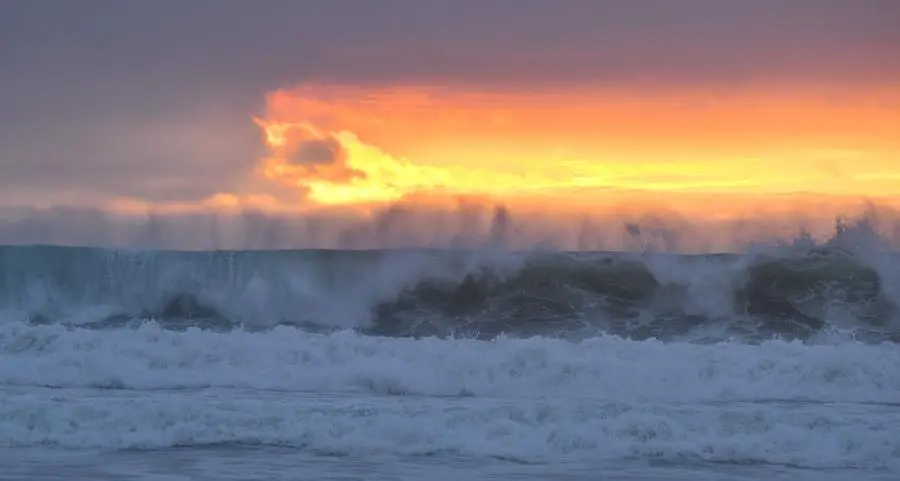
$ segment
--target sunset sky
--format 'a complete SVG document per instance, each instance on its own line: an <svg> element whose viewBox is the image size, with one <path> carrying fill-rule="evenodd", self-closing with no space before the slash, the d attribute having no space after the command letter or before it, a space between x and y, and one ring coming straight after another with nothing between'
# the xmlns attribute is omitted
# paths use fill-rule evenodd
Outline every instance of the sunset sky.
<svg viewBox="0 0 900 481"><path fill-rule="evenodd" d="M17 0L0 4L0 206L8 210L65 206L134 213L256 209L266 213L308 215L340 211L362 215L398 205L451 208L466 198L505 206L515 212L613 214L624 209L673 209L685 216L718 220L786 213L831 216L857 208L862 200L900 210L900 2L892 0L686 1L516 0L448 1L384 0L259 1L37 2Z"/></svg>

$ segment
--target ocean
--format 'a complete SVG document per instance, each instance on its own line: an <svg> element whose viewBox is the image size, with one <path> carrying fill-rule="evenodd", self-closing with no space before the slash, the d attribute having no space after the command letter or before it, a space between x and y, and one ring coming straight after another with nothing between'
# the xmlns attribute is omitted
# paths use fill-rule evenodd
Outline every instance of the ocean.
<svg viewBox="0 0 900 481"><path fill-rule="evenodd" d="M458 479L637 480L900 480L900 257L893 253L825 246L786 245L736 254L698 255L634 253L474 250L400 250L164 251L41 246L0 246L0 480L185 480L454 480Z"/></svg>

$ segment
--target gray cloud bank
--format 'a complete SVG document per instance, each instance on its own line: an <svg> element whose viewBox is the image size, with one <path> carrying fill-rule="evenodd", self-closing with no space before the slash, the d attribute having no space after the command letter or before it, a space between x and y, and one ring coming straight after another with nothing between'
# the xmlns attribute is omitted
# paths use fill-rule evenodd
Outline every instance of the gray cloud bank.
<svg viewBox="0 0 900 481"><path fill-rule="evenodd" d="M51 2L12 0L0 3L0 197L0 205L44 206L101 203L110 197L127 196L150 201L195 201L221 190L236 190L261 156L260 133L250 118L262 108L265 92L303 82L331 82L357 85L426 82L504 86L587 84L660 86L687 85L715 88L751 82L851 85L886 84L900 79L900 2L889 0L818 0L731 2L712 0L620 0L486 0L478 2L399 0L364 2L354 0L268 1L196 0Z"/></svg>

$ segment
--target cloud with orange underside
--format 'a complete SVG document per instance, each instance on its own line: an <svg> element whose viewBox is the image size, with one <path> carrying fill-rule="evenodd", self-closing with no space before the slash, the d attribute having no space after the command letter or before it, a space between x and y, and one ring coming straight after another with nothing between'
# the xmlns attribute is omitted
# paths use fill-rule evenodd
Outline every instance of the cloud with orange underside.
<svg viewBox="0 0 900 481"><path fill-rule="evenodd" d="M892 107L898 98L891 91L789 92L759 88L719 95L696 91L640 91L589 89L513 91L423 87L360 87L303 85L269 93L265 115L255 120L264 133L268 154L257 170L264 179L304 192L308 201L318 205L376 205L427 196L484 196L513 203L567 203L571 205L612 205L626 200L695 209L712 195L733 214L766 208L766 203L824 195L838 203L866 197L897 202L895 159L900 159L900 111Z"/></svg>

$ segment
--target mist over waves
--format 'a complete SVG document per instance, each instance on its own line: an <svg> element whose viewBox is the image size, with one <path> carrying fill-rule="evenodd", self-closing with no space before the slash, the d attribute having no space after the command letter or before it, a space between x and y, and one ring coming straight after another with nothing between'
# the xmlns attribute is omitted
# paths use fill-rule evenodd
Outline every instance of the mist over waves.
<svg viewBox="0 0 900 481"><path fill-rule="evenodd" d="M337 209L321 210L305 214L277 214L251 210L220 212L121 214L88 207L0 208L0 244L28 245L33 244L192 250L239 249L291 249L500 248L518 250L538 248L575 251L649 251L677 253L743 252L756 245L789 242L798 237L810 237L822 242L833 236L839 224L869 231L882 247L900 251L900 212L888 206L863 203L837 218L833 215L787 211L783 214L761 214L730 220L712 220L692 217L682 212L623 207L609 211L563 214L513 208L477 199L461 199L450 207L417 206L413 203L397 203L366 213Z"/></svg>
<svg viewBox="0 0 900 481"><path fill-rule="evenodd" d="M369 334L392 336L456 336L490 338L500 335L587 336L605 333L628 337L712 341L735 338L750 342L775 337L807 339L838 328L873 342L900 340L900 264L890 236L882 235L875 217L838 221L824 239L802 231L791 238L747 245L738 253L678 254L678 244L696 238L691 230L625 221L615 231L582 224L575 233L579 248L605 242L633 248L629 250L564 250L551 238L520 251L508 246L528 237L524 228L540 224L518 223L500 206L494 210L466 211L443 219L413 211L387 210L370 220L269 217L252 213L224 220L220 216L157 218L125 225L93 212L44 212L48 217L29 217L7 224L6 234L47 238L67 233L86 244L117 235L120 242L144 240L145 248L75 247L17 244L0 248L0 271L4 288L0 306L9 319L41 324L54 323L112 329L152 320L168 328L265 329L287 324L317 331L350 328ZM182 242L205 238L216 245L210 249L176 249ZM289 248L291 242L315 244L327 241L344 249ZM386 247L366 250L370 243ZM246 248L223 248L237 243Z"/></svg>

